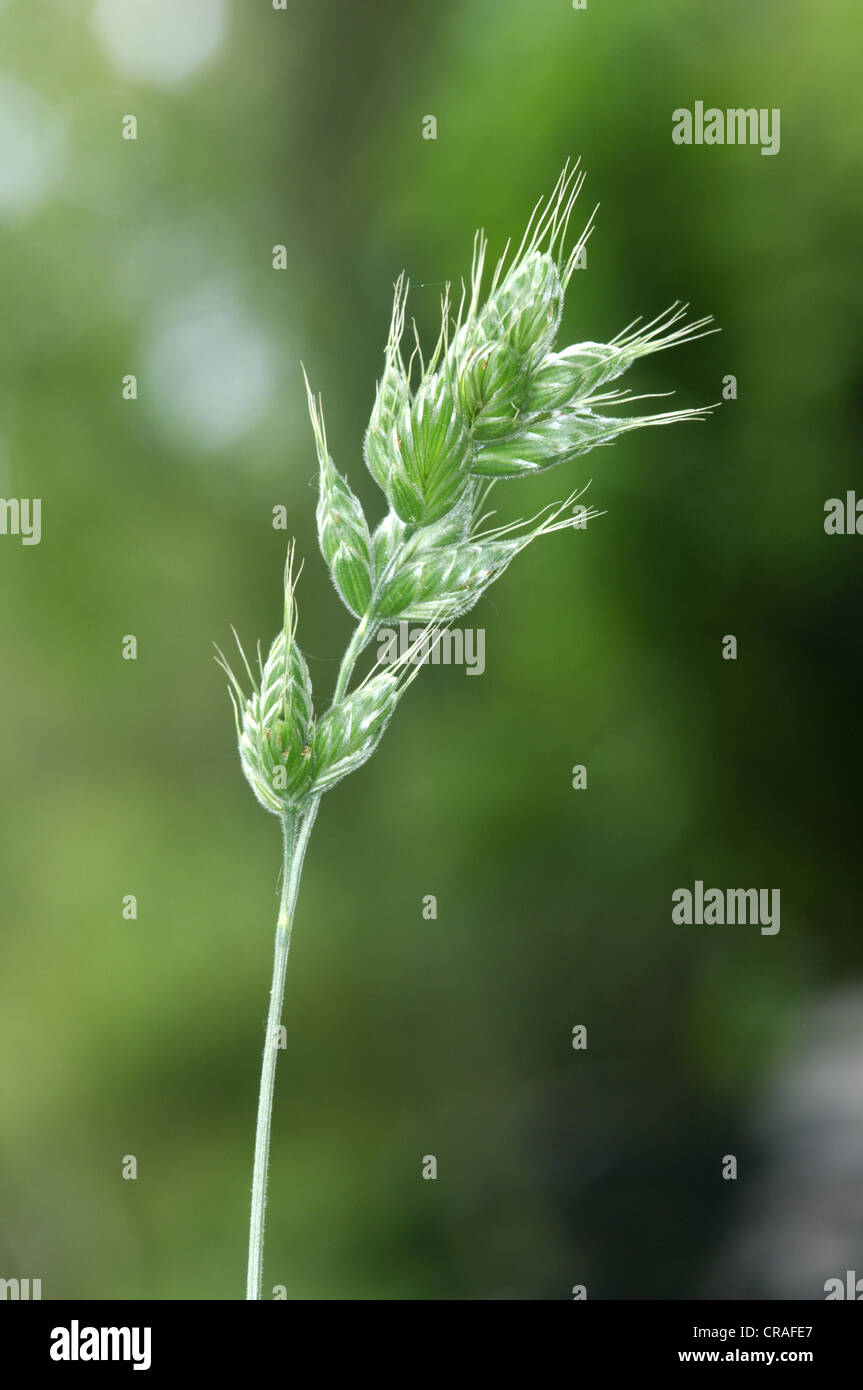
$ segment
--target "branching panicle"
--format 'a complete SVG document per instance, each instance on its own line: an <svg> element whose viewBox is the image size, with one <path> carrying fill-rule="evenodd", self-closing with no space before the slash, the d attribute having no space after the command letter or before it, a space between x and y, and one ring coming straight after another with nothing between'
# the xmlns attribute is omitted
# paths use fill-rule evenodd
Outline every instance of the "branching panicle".
<svg viewBox="0 0 863 1390"><path fill-rule="evenodd" d="M318 534L321 551L339 596L359 623L343 674L382 624L405 620L444 623L465 615L524 547L539 536L574 523L564 514L572 498L539 524L523 523L496 533L483 532L483 510L490 485L564 464L639 428L705 418L711 407L626 416L606 415L604 407L644 399L621 389L603 390L642 357L695 340L712 331L709 317L686 321L687 306L677 303L644 325L637 319L608 343L588 341L555 350L566 290L593 225L593 213L573 248L566 250L567 229L584 177L577 165L565 167L550 197L537 203L517 250L506 249L494 268L485 300L482 291L488 242L482 230L475 235L471 271L454 313L448 284L442 297L440 334L430 355L424 360L417 332L407 366L403 351L409 283L404 273L397 279L382 371L364 444L365 461L389 506L384 518L372 533L361 504L329 455L321 403L305 385L319 467ZM301 810L373 752L405 685L386 672L348 698L344 690L315 724L307 668L295 640L296 618L292 556L286 574L286 621L248 697L229 670L243 766L260 802L276 813ZM578 526L598 513L581 510Z"/></svg>

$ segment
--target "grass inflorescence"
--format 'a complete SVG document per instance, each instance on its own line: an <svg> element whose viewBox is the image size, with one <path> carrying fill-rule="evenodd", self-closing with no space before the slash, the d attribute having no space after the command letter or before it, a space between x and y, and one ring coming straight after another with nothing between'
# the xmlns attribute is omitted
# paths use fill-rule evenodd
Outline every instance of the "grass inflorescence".
<svg viewBox="0 0 863 1390"><path fill-rule="evenodd" d="M420 669L414 657L469 611L526 546L554 531L581 527L600 513L575 504L582 491L572 491L527 520L494 527L488 505L494 487L568 463L639 428L703 419L713 407L624 415L609 412L647 398L612 385L642 357L687 343L713 331L710 318L686 319L687 306L676 303L644 325L637 319L608 343L586 341L556 349L565 295L594 223L592 215L576 243L567 251L567 228L584 179L577 166L564 169L550 197L538 202L516 251L504 250L485 290L487 241L483 231L475 234L471 272L456 300L449 284L442 295L440 332L430 354L424 354L415 325L407 323L408 280L397 279L383 367L362 449L366 466L382 492L386 513L373 529L351 487L329 454L321 399L305 384L320 477L317 522L320 549L340 599L356 620L330 703L316 716L309 670L297 640L297 574L292 544L285 570L283 623L265 658L257 651L257 671L242 652L239 676L220 652L233 703L242 768L259 802L282 821L285 859L256 1137L247 1298L261 1297L265 1198L276 1047L291 926L305 851L322 795L373 756L402 696ZM392 665L375 667L350 689L356 662L381 626L404 621L423 624L419 640Z"/></svg>

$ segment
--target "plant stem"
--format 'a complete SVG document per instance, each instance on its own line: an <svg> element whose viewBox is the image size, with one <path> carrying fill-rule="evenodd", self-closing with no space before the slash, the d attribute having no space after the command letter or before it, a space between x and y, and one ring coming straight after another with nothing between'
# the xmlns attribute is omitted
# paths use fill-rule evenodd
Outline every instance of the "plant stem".
<svg viewBox="0 0 863 1390"><path fill-rule="evenodd" d="M246 1294L247 1301L261 1299L266 1201L272 1111L278 1044L278 1035L284 1000L286 971L291 939L293 919L304 857L318 806L317 800L310 805L298 830L296 817L286 815L283 820L284 853L282 890L275 939L273 973L266 1029L257 1115Z"/></svg>
<svg viewBox="0 0 863 1390"><path fill-rule="evenodd" d="M262 1296L264 1237L271 1126L278 1044L278 1033L284 1004L286 973L295 910L305 854L320 802L319 796L312 798L302 816L287 814L282 818L283 836L283 871L281 897L274 946L274 962L262 1065L256 1127L246 1294L246 1300L260 1300ZM342 660L333 701L343 698L357 660L368 640L369 619L368 614L357 626Z"/></svg>
<svg viewBox="0 0 863 1390"><path fill-rule="evenodd" d="M369 640L370 614L366 614L358 624L353 634L343 657L333 697L334 702L342 699L345 693L357 660Z"/></svg>

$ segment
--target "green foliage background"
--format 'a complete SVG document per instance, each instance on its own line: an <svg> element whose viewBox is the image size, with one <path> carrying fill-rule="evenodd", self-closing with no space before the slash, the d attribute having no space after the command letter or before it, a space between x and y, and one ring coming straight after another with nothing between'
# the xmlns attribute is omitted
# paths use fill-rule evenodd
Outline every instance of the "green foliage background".
<svg viewBox="0 0 863 1390"><path fill-rule="evenodd" d="M0 1276L42 1277L44 1298L241 1298L255 1103L276 906L279 832L242 783L214 640L270 638L278 627L286 534L271 528L272 507L285 504L301 555L300 632L323 701L350 629L315 546L315 459L298 362L323 394L332 454L376 517L378 501L360 455L398 270L408 270L419 327L434 331L441 282L467 272L474 226L485 225L497 254L571 154L589 171L579 218L601 203L587 266L572 282L561 341L603 339L679 297L716 316L722 334L643 363L626 383L694 406L718 399L724 374L737 375L740 395L706 424L637 433L572 468L502 490L510 515L525 514L586 480L603 519L530 549L472 616L487 632L487 673L433 668L414 685L374 761L325 800L310 850L292 952L273 1137L266 1281L304 1299L567 1298L577 1282L593 1297L698 1297L746 1208L752 1116L816 1003L859 978L860 539L824 536L823 502L861 484L861 107L853 0L570 5L567 0L289 5L284 14L262 1L231 5L226 38L207 65L171 87L136 79L113 66L82 5L4 5L0 90L9 109L29 87L57 123L52 183L30 209L0 205L0 492L44 499L42 544L0 539L4 826L0 850ZM709 885L781 887L783 929L673 927L670 892L699 878ZM782 152L672 145L671 111L694 103L782 108ZM184 414L188 394L216 421L239 378L248 425L223 437ZM215 368L207 354L212 314L232 348ZM740 1156L738 1183L719 1177L724 1153ZM573 1024L589 1026L588 1053L571 1050ZM572 764L588 765L588 791L570 789ZM831 1273L812 1253L812 1298ZM738 662L720 659L723 634L738 636ZM438 1156L438 1182L420 1180L420 1159ZM126 372L138 374L138 402L120 399ZM124 1154L138 1156L138 1182L120 1179ZM138 662L119 657L125 633L138 636ZM271 269L273 244L288 246L289 270ZM138 117L137 142L120 139L125 113ZM120 916L125 893L138 895L138 921ZM425 114L437 115L438 140L420 138ZM439 898L436 923L420 916L427 893ZM174 324L187 350L161 351Z"/></svg>

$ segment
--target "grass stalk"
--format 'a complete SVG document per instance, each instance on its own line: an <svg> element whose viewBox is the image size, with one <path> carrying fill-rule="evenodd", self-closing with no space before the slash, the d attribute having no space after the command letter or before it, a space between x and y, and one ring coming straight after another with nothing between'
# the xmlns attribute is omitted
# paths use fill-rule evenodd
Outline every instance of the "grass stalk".
<svg viewBox="0 0 863 1390"><path fill-rule="evenodd" d="M302 817L287 813L281 817L283 836L282 889L274 945L274 960L261 1073L256 1125L246 1291L246 1300L261 1300L262 1294L265 1221L272 1114L278 1046L278 1035L284 1004L287 967L295 912L305 855L320 803L319 796L312 799ZM343 698L357 660L368 640L368 624L363 620L357 627L342 660L333 700Z"/></svg>

